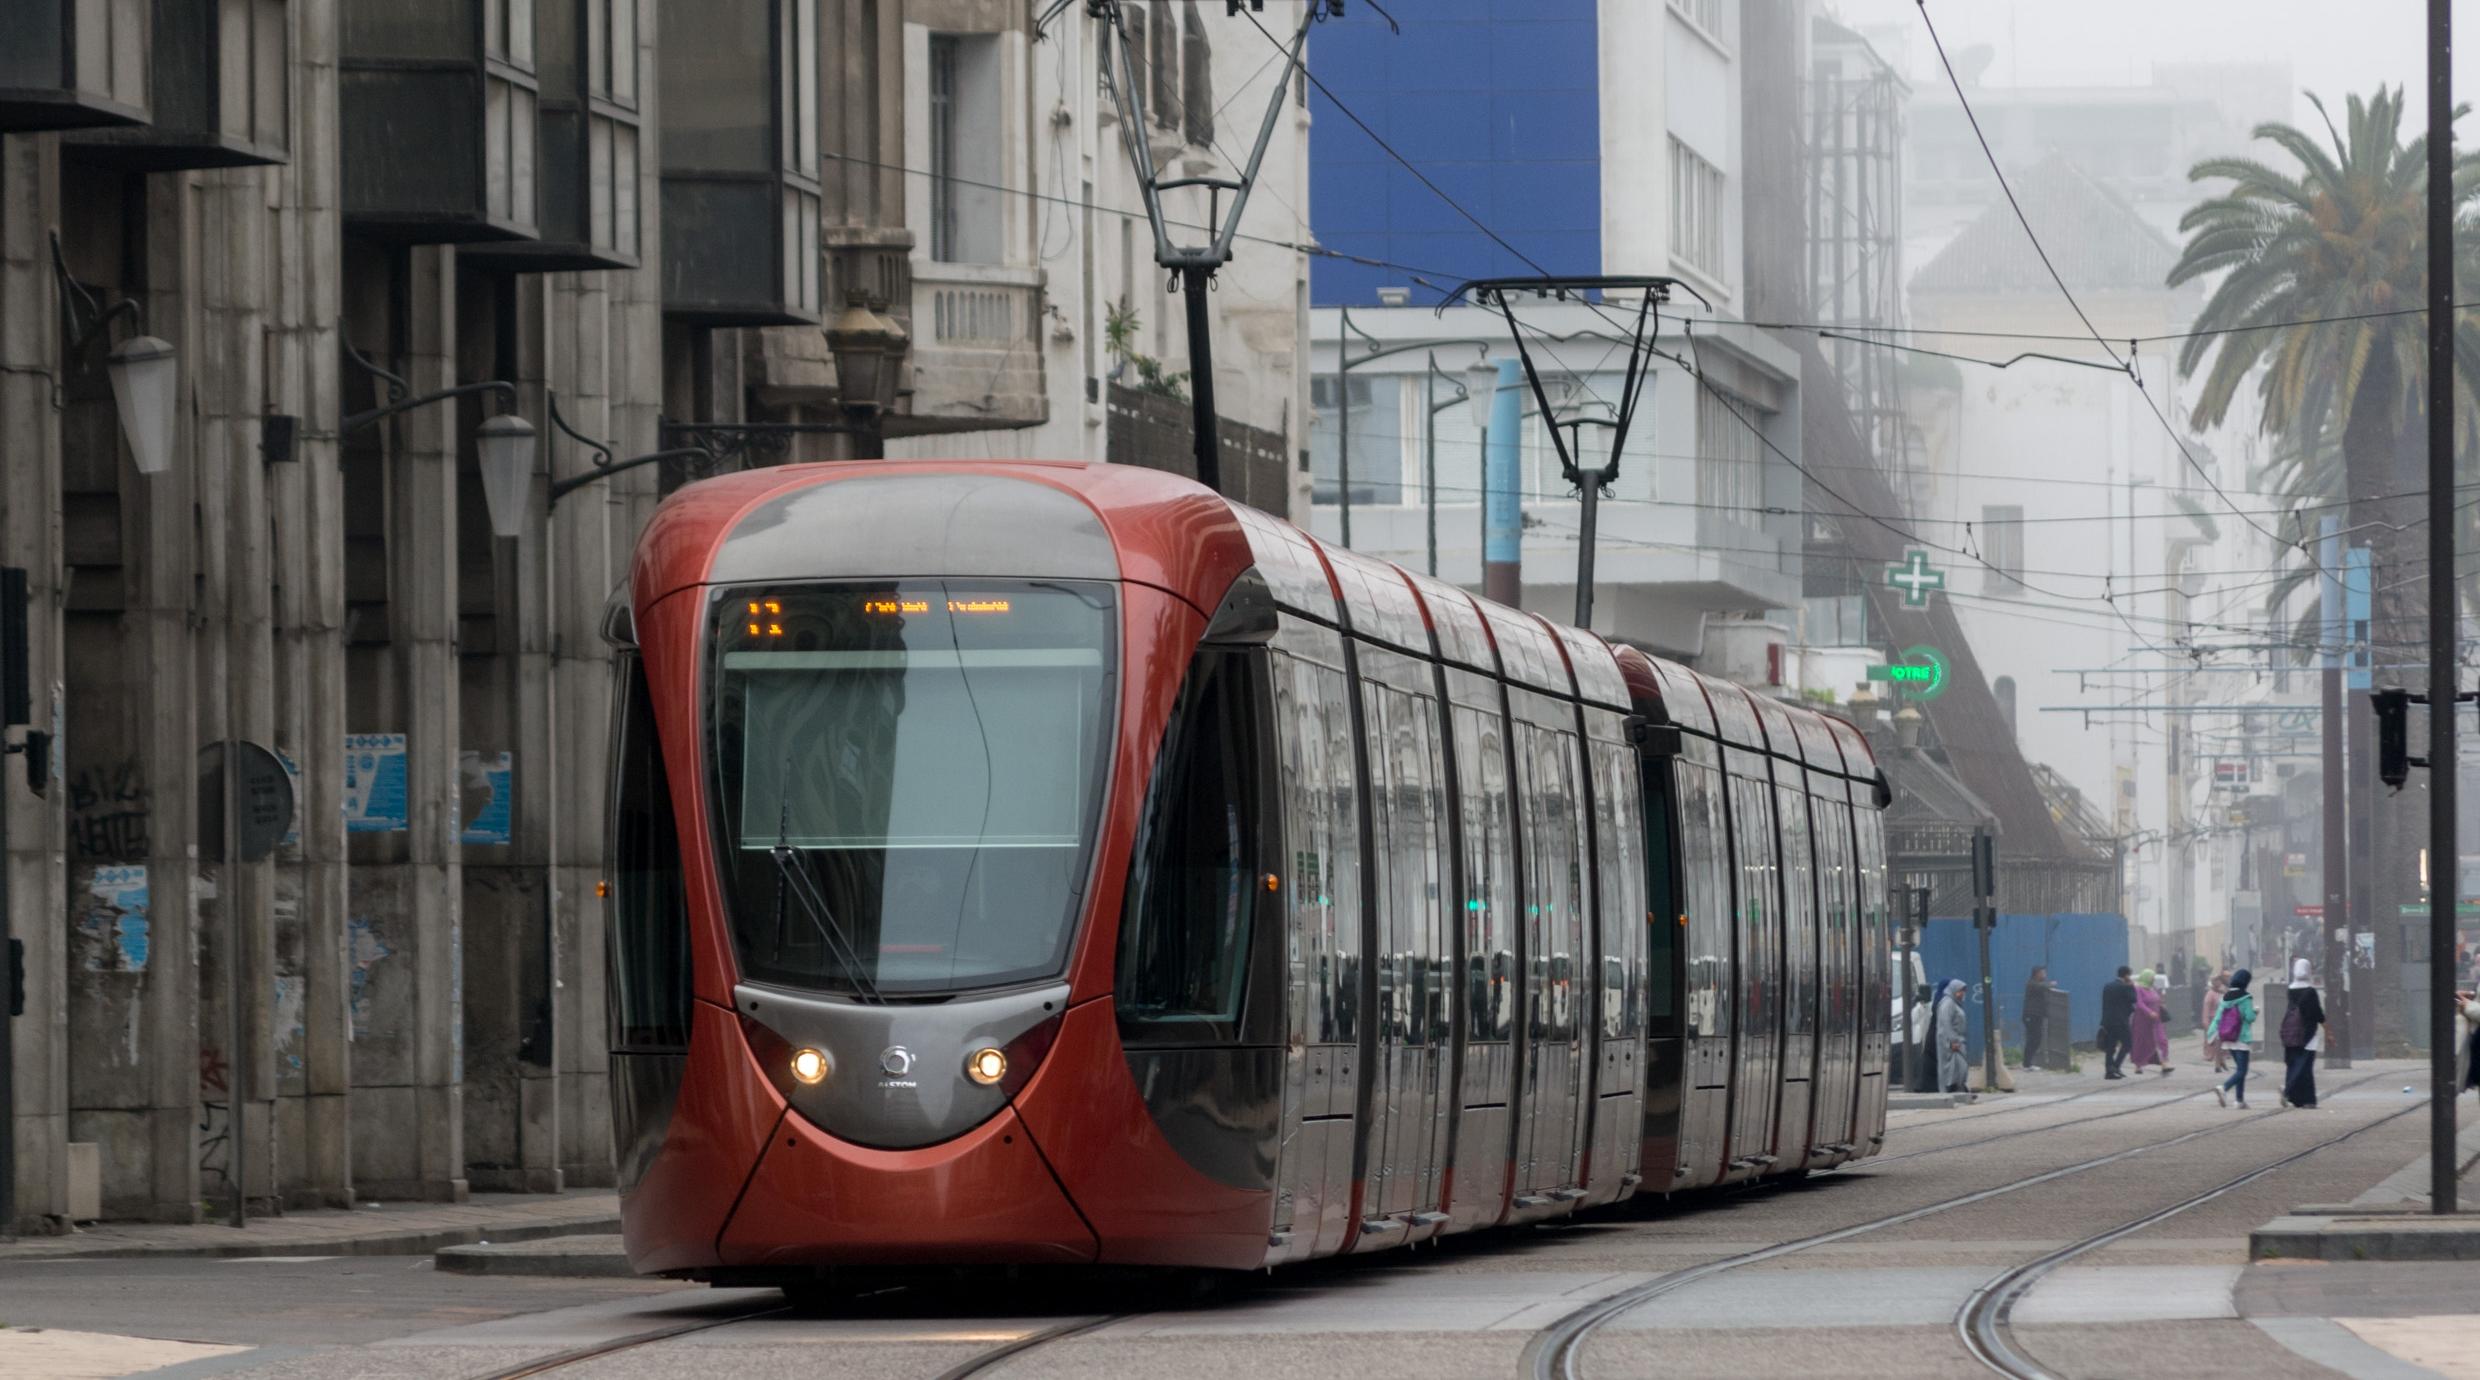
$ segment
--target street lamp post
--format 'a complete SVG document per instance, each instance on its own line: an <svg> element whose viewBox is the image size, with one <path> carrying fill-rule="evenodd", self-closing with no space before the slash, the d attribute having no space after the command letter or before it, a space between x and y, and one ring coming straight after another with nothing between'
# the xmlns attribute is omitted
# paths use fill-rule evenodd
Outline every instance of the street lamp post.
<svg viewBox="0 0 2480 1380"><path fill-rule="evenodd" d="M1465 372L1468 381L1479 375L1487 365L1487 354L1492 342L1476 339L1417 342L1393 346L1374 348L1356 358L1351 355L1352 336L1356 334L1376 347L1378 339L1352 326L1348 307L1339 309L1338 366L1336 371L1338 420L1338 489L1340 542L1348 550L1352 545L1350 448L1351 420L1350 371L1375 360L1414 351L1431 352L1431 369L1435 370L1434 352L1437 348L1470 346L1482 351L1482 361ZM1489 377L1495 382L1495 367L1489 369ZM1485 414L1486 402L1476 406Z"/></svg>

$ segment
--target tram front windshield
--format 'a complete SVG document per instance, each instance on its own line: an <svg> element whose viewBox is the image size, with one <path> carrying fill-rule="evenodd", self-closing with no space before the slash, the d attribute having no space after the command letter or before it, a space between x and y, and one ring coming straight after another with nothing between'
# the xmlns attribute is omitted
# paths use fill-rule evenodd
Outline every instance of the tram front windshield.
<svg viewBox="0 0 2480 1380"><path fill-rule="evenodd" d="M1089 864L1112 726L1111 692L1116 655L1114 588L1098 582L913 581L733 588L717 597L712 731L727 905L743 972L757 981L870 996L945 993L1047 977L1063 966Z"/></svg>

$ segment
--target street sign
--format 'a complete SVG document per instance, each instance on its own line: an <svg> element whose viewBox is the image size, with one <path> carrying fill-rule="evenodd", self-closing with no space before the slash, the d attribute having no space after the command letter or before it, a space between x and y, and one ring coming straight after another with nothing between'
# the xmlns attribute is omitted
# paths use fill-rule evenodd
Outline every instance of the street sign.
<svg viewBox="0 0 2480 1380"><path fill-rule="evenodd" d="M291 828L295 802L291 775L276 754L259 745L240 741L234 754L238 762L237 799L239 810L234 842L242 861L257 861L268 857ZM198 772L199 847L201 860L222 861L224 843L224 742L210 744L200 752Z"/></svg>
<svg viewBox="0 0 2480 1380"><path fill-rule="evenodd" d="M2296 918L2317 919L2322 919L2324 914L2324 908L2322 904L2303 904L2294 906L2294 913Z"/></svg>
<svg viewBox="0 0 2480 1380"><path fill-rule="evenodd" d="M1900 661L1867 667L1866 677L1871 680L1887 682L1914 700L1932 700L1942 693L1947 683L1948 669L1945 657L1935 647L1916 645L1903 650Z"/></svg>
<svg viewBox="0 0 2480 1380"><path fill-rule="evenodd" d="M1886 584L1903 592L1905 607L1918 608L1924 606L1931 591L1944 588L1946 581L1945 574L1931 565L1926 551L1919 548L1909 548L1902 564L1886 567Z"/></svg>

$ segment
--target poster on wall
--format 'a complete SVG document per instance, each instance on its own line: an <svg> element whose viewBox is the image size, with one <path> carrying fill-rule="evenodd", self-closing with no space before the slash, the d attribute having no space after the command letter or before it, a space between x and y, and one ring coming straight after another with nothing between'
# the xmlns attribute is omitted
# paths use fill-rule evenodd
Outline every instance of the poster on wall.
<svg viewBox="0 0 2480 1380"><path fill-rule="evenodd" d="M458 833L459 842L468 845L506 845L513 841L512 756L506 750L488 755L468 749L459 755L459 817L467 821Z"/></svg>
<svg viewBox="0 0 2480 1380"><path fill-rule="evenodd" d="M409 827L406 751L407 737L401 733L346 735L343 808L348 832L400 832Z"/></svg>

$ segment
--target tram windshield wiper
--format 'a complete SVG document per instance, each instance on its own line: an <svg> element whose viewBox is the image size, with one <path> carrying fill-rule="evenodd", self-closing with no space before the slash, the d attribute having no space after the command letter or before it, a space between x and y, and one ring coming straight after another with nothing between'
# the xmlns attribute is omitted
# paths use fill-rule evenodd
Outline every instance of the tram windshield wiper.
<svg viewBox="0 0 2480 1380"><path fill-rule="evenodd" d="M769 851L777 870L778 880L774 926L780 953L787 895L798 901L802 911L829 950L834 961L841 963L849 974L855 996L880 1005L885 1000L859 958L857 947L841 928L816 885L799 850L789 843L787 825L779 825L779 838Z"/></svg>

